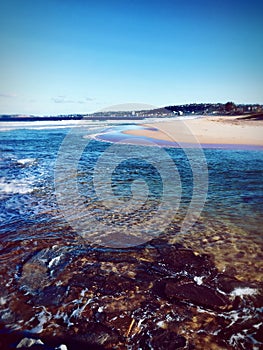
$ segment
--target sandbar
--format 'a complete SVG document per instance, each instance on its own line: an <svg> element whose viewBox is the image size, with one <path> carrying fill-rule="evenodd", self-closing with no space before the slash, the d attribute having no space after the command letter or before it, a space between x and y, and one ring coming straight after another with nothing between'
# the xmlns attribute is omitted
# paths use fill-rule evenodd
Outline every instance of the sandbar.
<svg viewBox="0 0 263 350"><path fill-rule="evenodd" d="M140 129L131 130L127 130L122 133L143 137L178 143L193 143L218 145L240 145L263 146L263 120L259 118L250 118L242 116L206 116L201 118L180 120L175 119L146 124L142 124Z"/></svg>

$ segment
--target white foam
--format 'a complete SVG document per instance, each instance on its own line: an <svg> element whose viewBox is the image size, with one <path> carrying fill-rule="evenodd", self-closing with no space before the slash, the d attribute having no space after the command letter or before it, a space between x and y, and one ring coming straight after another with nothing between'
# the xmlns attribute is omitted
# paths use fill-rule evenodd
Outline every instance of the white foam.
<svg viewBox="0 0 263 350"><path fill-rule="evenodd" d="M8 320L9 320L11 314L8 309L8 312L3 313L1 316L1 318L3 321Z"/></svg>
<svg viewBox="0 0 263 350"><path fill-rule="evenodd" d="M17 162L18 163L22 165L31 165L36 162L36 159L34 158L24 158L22 159L18 159Z"/></svg>
<svg viewBox="0 0 263 350"><path fill-rule="evenodd" d="M204 277L205 276L200 277L196 276L194 277L194 281L195 281L197 285L202 285L203 283L203 281L202 281Z"/></svg>
<svg viewBox="0 0 263 350"><path fill-rule="evenodd" d="M52 318L52 314L46 310L47 309L43 306L41 306L42 310L36 317L38 318L39 324L32 329L31 328L30 332L35 333L41 333L43 330L43 326Z"/></svg>
<svg viewBox="0 0 263 350"><path fill-rule="evenodd" d="M89 303L93 300L92 299L88 299L88 301L81 307L77 306L79 307L73 311L70 317L71 319L71 317L78 318L80 317L82 313L85 309L88 304L91 304Z"/></svg>
<svg viewBox="0 0 263 350"><path fill-rule="evenodd" d="M52 129L73 128L94 126L99 125L107 125L108 123L107 121L103 120L104 121L90 120L69 120L53 121L45 120L43 121L27 121L5 122L0 122L0 132L9 131L19 129L35 129L39 130Z"/></svg>
<svg viewBox="0 0 263 350"><path fill-rule="evenodd" d="M80 294L81 297L84 297L86 292L88 291L88 288L86 288L82 290Z"/></svg>
<svg viewBox="0 0 263 350"><path fill-rule="evenodd" d="M69 317L66 313L59 310L58 310L56 314L54 315L54 319L63 319L64 323L66 323L68 327L73 326L71 325L75 325L69 321ZM66 303L65 305L67 305Z"/></svg>
<svg viewBox="0 0 263 350"><path fill-rule="evenodd" d="M33 192L34 189L26 182L22 180L18 180L6 181L6 179L4 178L0 178L0 193L13 194L25 194Z"/></svg>
<svg viewBox="0 0 263 350"><path fill-rule="evenodd" d="M262 322L258 323L260 324L253 325L254 328L259 329L262 324Z"/></svg>
<svg viewBox="0 0 263 350"><path fill-rule="evenodd" d="M248 287L242 288L238 287L240 288L236 288L229 294L232 296L240 296L241 298L246 295L254 295L258 293L258 290L253 288Z"/></svg>
<svg viewBox="0 0 263 350"><path fill-rule="evenodd" d="M6 304L7 301L4 297L0 297L0 304L1 306Z"/></svg>
<svg viewBox="0 0 263 350"><path fill-rule="evenodd" d="M239 340L241 340L245 339L245 336L243 334L239 333L235 334L233 334L230 339L229 342L230 345L233 346L238 346Z"/></svg>
<svg viewBox="0 0 263 350"><path fill-rule="evenodd" d="M95 119L91 120L84 119L78 120L66 120L54 121L50 120L36 121L30 121L0 122L0 132L9 131L17 129L35 129L39 130L50 129L56 129L78 127L93 127L97 125L100 126L104 126L128 123L138 124L145 123L156 123L166 121L179 120L194 119L203 117L198 115L186 115L188 116L161 117L143 118L139 120L129 119L117 119L99 120Z"/></svg>
<svg viewBox="0 0 263 350"><path fill-rule="evenodd" d="M57 265L60 259L63 254L60 255L50 260L49 265L48 263L48 268L51 268L54 264Z"/></svg>
<svg viewBox="0 0 263 350"><path fill-rule="evenodd" d="M164 321L159 321L158 323L157 321L157 326L160 328L165 328L166 325Z"/></svg>
<svg viewBox="0 0 263 350"><path fill-rule="evenodd" d="M67 350L67 346L65 344L61 344L61 345L55 348L55 350Z"/></svg>

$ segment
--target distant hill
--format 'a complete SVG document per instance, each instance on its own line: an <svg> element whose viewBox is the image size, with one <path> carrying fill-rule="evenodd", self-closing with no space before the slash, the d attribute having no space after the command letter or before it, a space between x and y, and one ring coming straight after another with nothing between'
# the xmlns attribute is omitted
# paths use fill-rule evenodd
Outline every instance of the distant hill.
<svg viewBox="0 0 263 350"><path fill-rule="evenodd" d="M197 104L195 103L189 104L168 106L150 110L132 111L116 111L100 112L89 114L76 114L52 116L17 115L10 115L4 114L0 115L0 121L4 122L31 121L50 121L73 120L79 120L83 119L92 120L127 119L137 120L156 117L171 117L176 115L180 116L189 115L245 115L263 113L263 105L255 104L236 104L232 102L228 102L224 104L220 103L211 104L213 103L201 103Z"/></svg>

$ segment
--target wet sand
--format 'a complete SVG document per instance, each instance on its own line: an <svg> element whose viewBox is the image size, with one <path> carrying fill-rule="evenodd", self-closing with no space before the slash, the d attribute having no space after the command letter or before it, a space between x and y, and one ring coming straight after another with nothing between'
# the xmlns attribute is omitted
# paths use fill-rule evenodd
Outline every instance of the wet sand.
<svg viewBox="0 0 263 350"><path fill-rule="evenodd" d="M124 133L137 136L148 137L154 139L183 143L217 144L228 145L244 145L263 146L263 120L246 119L248 117L227 116L222 117L205 117L194 119L163 121L150 124L144 124L142 129L124 131Z"/></svg>

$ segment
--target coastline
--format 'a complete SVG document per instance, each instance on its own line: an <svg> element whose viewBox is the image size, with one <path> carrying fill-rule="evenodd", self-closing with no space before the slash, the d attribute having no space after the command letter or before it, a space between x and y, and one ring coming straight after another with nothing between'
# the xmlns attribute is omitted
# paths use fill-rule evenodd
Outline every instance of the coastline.
<svg viewBox="0 0 263 350"><path fill-rule="evenodd" d="M144 137L165 141L183 143L195 143L217 145L236 145L259 146L263 147L263 120L251 120L243 116L215 116L201 117L203 118L181 120L163 121L152 123L141 124L142 129L122 131L123 133L135 136Z"/></svg>

